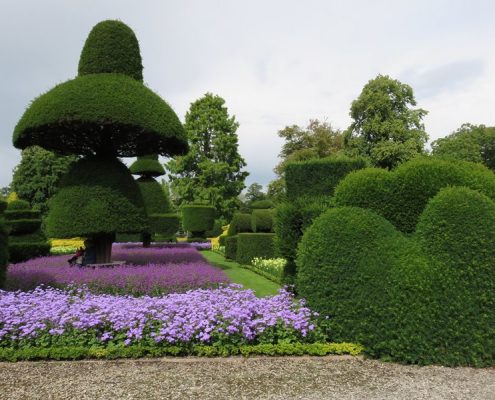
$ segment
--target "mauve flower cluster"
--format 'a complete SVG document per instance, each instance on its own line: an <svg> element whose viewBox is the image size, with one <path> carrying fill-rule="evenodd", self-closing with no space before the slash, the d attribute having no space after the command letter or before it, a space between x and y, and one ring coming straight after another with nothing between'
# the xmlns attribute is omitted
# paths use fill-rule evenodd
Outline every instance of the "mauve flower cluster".
<svg viewBox="0 0 495 400"><path fill-rule="evenodd" d="M191 289L200 288L213 288L230 281L222 270L208 264L195 248L188 247L169 247L157 248L127 247L116 245L113 258L117 260L125 260L128 264L106 268L82 268L69 266L67 262L67 256L56 256L36 258L22 263L9 265L6 286L7 290L31 290L42 284L55 287L63 287L70 284L81 285L86 285L92 290L105 293L143 295L143 294L160 295L175 292L184 292Z"/></svg>
<svg viewBox="0 0 495 400"><path fill-rule="evenodd" d="M239 285L231 285L214 290L197 290L160 297L142 297L98 295L83 289L68 291L51 288L38 288L31 292L14 292L0 291L0 346L39 345L40 337L50 341L46 345L60 344L64 337L69 339L72 344L104 343L125 344L141 343L154 344L210 344L220 341L224 343L255 343L273 341L292 335L295 340L304 341L315 328L312 320L317 315L304 306L302 301L296 302L291 294L282 289L277 296L257 298L251 290L238 290Z"/></svg>

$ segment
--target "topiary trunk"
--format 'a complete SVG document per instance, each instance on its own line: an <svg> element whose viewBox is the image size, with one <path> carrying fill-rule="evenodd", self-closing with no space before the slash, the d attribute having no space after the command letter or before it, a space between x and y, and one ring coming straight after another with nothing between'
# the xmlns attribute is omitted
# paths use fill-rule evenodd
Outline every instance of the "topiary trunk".
<svg viewBox="0 0 495 400"><path fill-rule="evenodd" d="M99 264L111 263L112 245L115 239L115 234L103 234L93 237L94 249L95 247L96 263Z"/></svg>

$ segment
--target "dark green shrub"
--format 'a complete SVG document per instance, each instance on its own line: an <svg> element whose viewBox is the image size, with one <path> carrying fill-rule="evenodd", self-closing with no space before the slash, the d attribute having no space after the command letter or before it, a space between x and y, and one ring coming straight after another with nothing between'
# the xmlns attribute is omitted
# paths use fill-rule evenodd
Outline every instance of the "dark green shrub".
<svg viewBox="0 0 495 400"><path fill-rule="evenodd" d="M127 75L139 81L143 80L142 72L143 68L138 41L133 31L126 25L120 21L112 20L107 20L99 23L93 27L87 38L82 51L79 63L78 71L80 76L89 74L108 73L117 73Z"/></svg>
<svg viewBox="0 0 495 400"><path fill-rule="evenodd" d="M7 210L13 211L16 210L30 210L31 208L29 202L25 200L17 199L19 200L14 200L8 203L7 208Z"/></svg>
<svg viewBox="0 0 495 400"><path fill-rule="evenodd" d="M217 237L222 234L223 230L222 228L223 224L222 221L217 219L214 222L213 228L205 233L206 237L211 237L209 238L216 237Z"/></svg>
<svg viewBox="0 0 495 400"><path fill-rule="evenodd" d="M278 254L288 261L284 269L283 282L287 284L294 284L294 280L296 275L296 249L305 229L310 226L317 217L333 205L330 197L302 197L293 202L286 202L278 205L274 216L274 230L276 234L275 244Z"/></svg>
<svg viewBox="0 0 495 400"><path fill-rule="evenodd" d="M219 246L225 246L225 244L227 236L226 235L222 235L220 236L219 237Z"/></svg>
<svg viewBox="0 0 495 400"><path fill-rule="evenodd" d="M254 209L251 215L251 226L253 232L273 232L273 222L274 210L268 209Z"/></svg>
<svg viewBox="0 0 495 400"><path fill-rule="evenodd" d="M133 243L142 242L142 237L140 233L118 233L116 236L115 242L120 243Z"/></svg>
<svg viewBox="0 0 495 400"><path fill-rule="evenodd" d="M7 229L4 218L2 216L0 210L0 289L4 288L6 268L8 261L9 256L8 255L8 234Z"/></svg>
<svg viewBox="0 0 495 400"><path fill-rule="evenodd" d="M349 172L366 167L366 161L362 158L352 158L340 156L341 157L331 157L291 163L286 166L285 175L287 194L287 199L293 200L301 196L312 196L333 195L334 189L340 180L346 176Z"/></svg>
<svg viewBox="0 0 495 400"><path fill-rule="evenodd" d="M257 200L259 201L254 201L248 206L252 209L268 209L273 208L275 207L274 203L270 200Z"/></svg>
<svg viewBox="0 0 495 400"><path fill-rule="evenodd" d="M8 204L7 202L0 199L0 214L4 212L7 208L7 204Z"/></svg>
<svg viewBox="0 0 495 400"><path fill-rule="evenodd" d="M46 229L49 237L60 238L85 237L94 233L138 233L144 231L147 225L142 196L138 186L130 174L126 166L118 160L106 160L93 157L87 157L79 160L72 165L68 173L61 181L60 188L56 195L50 200L50 212L46 220Z"/></svg>
<svg viewBox="0 0 495 400"><path fill-rule="evenodd" d="M18 220L8 220L8 225L10 229L10 235L20 235L33 232L37 230L41 227L41 219L20 219Z"/></svg>
<svg viewBox="0 0 495 400"><path fill-rule="evenodd" d="M236 261L240 264L250 265L253 258L257 257L264 258L275 258L275 248L274 244L275 234L271 233L241 233L237 235L237 246Z"/></svg>
<svg viewBox="0 0 495 400"><path fill-rule="evenodd" d="M237 254L237 237L236 235L234 236L226 236L224 240L225 240L225 257L228 259L232 260L236 260Z"/></svg>
<svg viewBox="0 0 495 400"><path fill-rule="evenodd" d="M20 262L34 258L48 255L50 252L50 246L49 242L45 241L39 242L16 242L11 236L11 240L9 242L9 262L14 263Z"/></svg>
<svg viewBox="0 0 495 400"><path fill-rule="evenodd" d="M229 236L237 235L239 233L252 232L251 221L251 214L245 213L235 213L230 224L229 223L229 228L227 234Z"/></svg>
<svg viewBox="0 0 495 400"><path fill-rule="evenodd" d="M441 188L448 186L465 186L480 191L495 200L495 175L487 168L479 164L459 161L450 161L431 158L423 158L406 162L393 171L389 172L373 169L366 169L349 174L337 187L335 191L335 198L338 206L357 206L371 209L383 216L395 225L400 231L409 233L414 231L419 217L429 200L436 195Z"/></svg>
<svg viewBox="0 0 495 400"><path fill-rule="evenodd" d="M142 175L148 177L155 177L160 176L165 174L164 167L159 163L158 159L158 155L150 155L146 156L142 156L138 157L136 161L129 167L130 173L137 175Z"/></svg>
<svg viewBox="0 0 495 400"><path fill-rule="evenodd" d="M26 209L22 209L20 210L6 210L4 213L5 217L9 220L20 219L28 219L28 220L41 218L41 214L40 211L36 210Z"/></svg>
<svg viewBox="0 0 495 400"><path fill-rule="evenodd" d="M171 204L162 187L156 180L150 177L140 177L137 181L144 203L145 208L147 215L156 214L171 213Z"/></svg>
<svg viewBox="0 0 495 400"><path fill-rule="evenodd" d="M193 237L205 237L205 232L212 229L214 224L215 214L215 208L211 206L203 205L187 205L182 207L182 222L183 228L187 231L191 232Z"/></svg>
<svg viewBox="0 0 495 400"><path fill-rule="evenodd" d="M164 238L175 238L180 226L180 219L178 215L174 213L167 213L163 214L152 214L149 216L150 228L150 232L152 232L156 235L157 234Z"/></svg>

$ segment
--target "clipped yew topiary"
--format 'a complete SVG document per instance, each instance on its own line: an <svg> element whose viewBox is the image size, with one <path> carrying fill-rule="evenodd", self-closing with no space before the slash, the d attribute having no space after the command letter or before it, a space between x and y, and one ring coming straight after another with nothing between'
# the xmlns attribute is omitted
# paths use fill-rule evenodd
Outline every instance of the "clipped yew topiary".
<svg viewBox="0 0 495 400"><path fill-rule="evenodd" d="M495 256L495 202L477 191L462 187L449 187L443 189L429 201L420 217L415 235L405 235L384 218L370 210L354 207L344 207L328 210L307 229L299 246L297 284L299 294L307 300L310 307L330 317L329 322L334 341L361 342L369 355L410 363L427 364L489 366L495 363L495 339L492 332L495 322L495 272L492 267Z"/></svg>
<svg viewBox="0 0 495 400"><path fill-rule="evenodd" d="M350 174L335 188L335 199L338 206L355 206L371 209L383 216L395 225L400 231L410 233L414 231L419 217L429 200L437 194L440 189L449 186L465 186L480 191L495 200L495 174L482 165L461 161L451 161L432 158L419 158L403 164L391 172L377 169L364 169Z"/></svg>
<svg viewBox="0 0 495 400"><path fill-rule="evenodd" d="M333 195L334 189L340 180L346 176L349 172L366 167L366 161L362 158L351 158L343 156L333 156L325 158L289 163L286 168L285 175L287 197L290 201L302 196L312 196Z"/></svg>
<svg viewBox="0 0 495 400"><path fill-rule="evenodd" d="M270 209L254 209L251 215L251 223L252 231L258 233L263 232L268 233L273 232L273 226L274 210Z"/></svg>
<svg viewBox="0 0 495 400"><path fill-rule="evenodd" d="M21 149L34 144L61 154L73 154L86 156L73 166L61 184L61 188L51 201L47 224L48 233L57 237L87 236L94 243L97 263L108 263L111 258L111 246L117 232L145 232L148 223L141 194L128 169L118 161L116 157L130 157L156 153L167 156L186 153L188 147L186 135L177 116L167 103L142 83L142 68L138 42L132 30L121 22L108 20L98 23L90 33L83 49L79 65L79 74L76 78L58 85L32 102L19 121L14 131L13 138L14 145Z"/></svg>
<svg viewBox="0 0 495 400"><path fill-rule="evenodd" d="M139 175L146 177L157 177L165 174L164 168L158 160L158 155L150 155L138 157L137 159L129 168L132 174Z"/></svg>
<svg viewBox="0 0 495 400"><path fill-rule="evenodd" d="M182 207L182 225L185 230L191 233L190 237L197 239L205 239L207 231L212 229L215 221L215 209L213 206L201 205L186 205Z"/></svg>
<svg viewBox="0 0 495 400"><path fill-rule="evenodd" d="M225 240L225 257L228 259L232 260L236 260L237 256L237 235L233 235L235 236L226 236L224 240Z"/></svg>
<svg viewBox="0 0 495 400"><path fill-rule="evenodd" d="M5 212L5 217L10 236L8 249L9 261L14 263L24 261L35 257L48 255L50 251L50 245L46 237L41 231L41 216L39 211L31 210L28 202L23 200L16 200L9 203Z"/></svg>
<svg viewBox="0 0 495 400"><path fill-rule="evenodd" d="M4 211L7 207L7 203L0 199L0 288L1 290L4 286L7 265L8 263L8 232L7 228L3 214Z"/></svg>
<svg viewBox="0 0 495 400"><path fill-rule="evenodd" d="M269 259L275 257L275 249L274 242L275 234L271 233L241 233L237 235L237 240L236 261L240 264L250 265L253 258L257 257Z"/></svg>
<svg viewBox="0 0 495 400"><path fill-rule="evenodd" d="M229 236L238 235L236 234L241 233L252 232L251 219L251 214L247 213L242 213L236 212L238 213L234 213L231 223L229 224L229 228L227 234Z"/></svg>
<svg viewBox="0 0 495 400"><path fill-rule="evenodd" d="M274 203L270 200L259 200L257 201L252 201L254 202L250 203L249 208L253 210L258 209L270 209L275 207Z"/></svg>

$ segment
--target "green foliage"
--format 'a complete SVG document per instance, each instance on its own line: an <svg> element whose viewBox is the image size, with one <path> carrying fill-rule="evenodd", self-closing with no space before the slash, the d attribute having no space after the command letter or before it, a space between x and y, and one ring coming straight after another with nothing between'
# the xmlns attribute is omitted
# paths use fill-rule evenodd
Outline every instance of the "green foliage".
<svg viewBox="0 0 495 400"><path fill-rule="evenodd" d="M18 200L14 200L9 202L7 206L7 210L11 211L16 210L28 210L30 209L30 205L28 201L19 199Z"/></svg>
<svg viewBox="0 0 495 400"><path fill-rule="evenodd" d="M151 155L147 156L138 157L136 161L129 167L130 172L135 175L142 175L146 177L155 177L160 176L165 174L164 168L158 160L158 155Z"/></svg>
<svg viewBox="0 0 495 400"><path fill-rule="evenodd" d="M220 236L223 232L222 225L223 227L223 221L219 219L216 219L214 222L212 229L207 231L205 234L208 238L216 237Z"/></svg>
<svg viewBox="0 0 495 400"><path fill-rule="evenodd" d="M201 205L186 205L182 207L182 225L185 230L191 232L193 236L198 237L204 237L205 232L212 229L214 224L215 216L215 208L211 206Z"/></svg>
<svg viewBox="0 0 495 400"><path fill-rule="evenodd" d="M177 116L167 103L145 86L133 79L121 74L91 74L74 79L58 85L33 101L18 123L14 131L14 145L21 149L35 144L62 154L113 154L126 157L155 152L164 155L181 154L187 150L186 137L182 126Z"/></svg>
<svg viewBox="0 0 495 400"><path fill-rule="evenodd" d="M163 214L152 214L148 216L150 227L150 232L154 233L166 238L174 238L180 226L180 219L178 215L174 213L167 213Z"/></svg>
<svg viewBox="0 0 495 400"><path fill-rule="evenodd" d="M273 201L269 200L257 200L259 201L254 201L250 203L249 207L254 210L255 209L270 209L275 207Z"/></svg>
<svg viewBox="0 0 495 400"><path fill-rule="evenodd" d="M70 166L77 158L74 156L59 156L38 146L31 146L23 150L21 154L21 162L15 167L11 186L13 191L17 193L20 198L28 200L31 206L45 214L48 210L47 201L54 195L58 189L59 182L62 176L67 173Z"/></svg>
<svg viewBox="0 0 495 400"><path fill-rule="evenodd" d="M322 356L333 354L339 355L346 354L356 356L362 353L363 349L361 345L350 343L281 343L277 344L264 344L235 346L229 345L218 345L213 346L199 345L191 346L187 345L147 346L140 345L97 347L68 346L64 347L26 347L17 349L9 348L0 348L0 361L14 362L19 361L51 360L107 359L111 360L123 358L133 358L175 356L191 356L214 357L241 356L248 357L253 355L276 356L301 356L305 355Z"/></svg>
<svg viewBox="0 0 495 400"><path fill-rule="evenodd" d="M0 214L4 212L7 208L8 204L6 201L0 199Z"/></svg>
<svg viewBox="0 0 495 400"><path fill-rule="evenodd" d="M460 187L446 187L430 200L419 220L416 233L407 237L382 217L369 210L352 207L337 208L327 211L306 231L299 247L297 287L301 296L307 299L309 306L324 315L330 315L329 328L335 341L352 340L363 344L370 355L409 363L482 366L493 365L495 345L493 330L495 323L495 274L493 270L495 255L495 201L471 189Z"/></svg>
<svg viewBox="0 0 495 400"><path fill-rule="evenodd" d="M271 233L239 233L237 236L237 244L236 261L240 264L250 265L252 259L256 257L265 258L275 258L275 249L274 242L275 234Z"/></svg>
<svg viewBox="0 0 495 400"><path fill-rule="evenodd" d="M142 82L143 78L142 72L143 68L138 41L133 31L126 25L120 21L112 20L107 20L99 23L93 27L87 38L82 51L79 63L78 72L80 76L89 74L108 73L115 73L124 74Z"/></svg>
<svg viewBox="0 0 495 400"><path fill-rule="evenodd" d="M442 158L449 158L473 162L477 162L482 163L493 171L495 171L495 127L486 127L482 125L463 124L460 128L451 134L443 138L438 139L432 143L432 155Z"/></svg>
<svg viewBox="0 0 495 400"><path fill-rule="evenodd" d="M251 215L251 226L253 232L273 232L273 226L274 210L270 209L254 209Z"/></svg>
<svg viewBox="0 0 495 400"><path fill-rule="evenodd" d="M266 195L262 190L263 188L261 184L254 182L247 188L245 196L246 201L251 204L251 203L259 201L262 201L266 199Z"/></svg>
<svg viewBox="0 0 495 400"><path fill-rule="evenodd" d="M73 164L70 170L60 183L60 189L50 202L50 212L46 221L46 228L49 236L59 238L82 237L103 234L143 232L147 225L142 196L137 183L133 179L126 166L117 160L107 160L94 157L86 157Z"/></svg>
<svg viewBox="0 0 495 400"><path fill-rule="evenodd" d="M233 236L229 236L225 237L225 258L228 259L232 260L236 260L237 256L237 235Z"/></svg>
<svg viewBox="0 0 495 400"><path fill-rule="evenodd" d="M185 128L189 140L190 150L186 155L174 158L167 165L172 190L177 196L180 203L205 202L214 205L218 216L228 220L232 217L234 211L238 206L238 197L244 187L244 181L248 173L242 170L246 165L244 159L238 154L238 141L236 131L239 125L234 117L230 117L225 106L225 100L208 92L206 95L192 103L190 108L185 117Z"/></svg>
<svg viewBox="0 0 495 400"><path fill-rule="evenodd" d="M285 202L278 205L274 217L274 230L276 234L275 243L278 254L282 257L287 260L283 274L283 282L289 284L293 284L296 274L296 250L305 229L309 227L318 216L332 206L331 198L327 197L302 197L293 202Z"/></svg>
<svg viewBox="0 0 495 400"><path fill-rule="evenodd" d="M239 233L252 232L251 219L251 214L245 213L238 213L238 212L234 214L228 230L227 235L231 236Z"/></svg>
<svg viewBox="0 0 495 400"><path fill-rule="evenodd" d="M154 179L150 177L142 177L136 180L139 187L144 203L147 215L169 213L171 210L171 205L169 200L161 185Z"/></svg>
<svg viewBox="0 0 495 400"><path fill-rule="evenodd" d="M409 107L417 104L411 87L387 76L379 75L374 79L369 81L364 87L358 99L352 102L350 115L353 120L351 125L344 134L346 151L370 158L374 166L390 169L423 153L428 138L421 119L428 113L422 109L413 109Z"/></svg>
<svg viewBox="0 0 495 400"><path fill-rule="evenodd" d="M15 200L10 202L5 213L6 225L10 235L8 246L9 261L13 263L24 261L35 257L48 255L50 251L50 245L45 236L40 230L41 224L40 211L31 210L28 202L24 200Z"/></svg>
<svg viewBox="0 0 495 400"><path fill-rule="evenodd" d="M0 290L4 287L6 271L9 256L8 251L8 243L9 241L8 236L8 232L7 227L5 223L5 219L2 216L0 210Z"/></svg>
<svg viewBox="0 0 495 400"><path fill-rule="evenodd" d="M332 195L335 188L339 181L349 173L354 170L366 167L366 161L362 158L351 158L343 156L331 157L300 162L291 163L286 166L285 173L285 177L287 189L287 196L289 200L293 200L301 196L311 196Z"/></svg>
<svg viewBox="0 0 495 400"><path fill-rule="evenodd" d="M451 161L432 158L420 158L405 163L392 172L386 172L375 169L366 169L349 174L337 187L335 191L335 199L337 204L343 206L354 206L371 209L387 219L403 232L413 232L419 217L429 200L436 195L441 188L448 186L465 186L480 191L495 200L495 175L482 165L459 161Z"/></svg>

